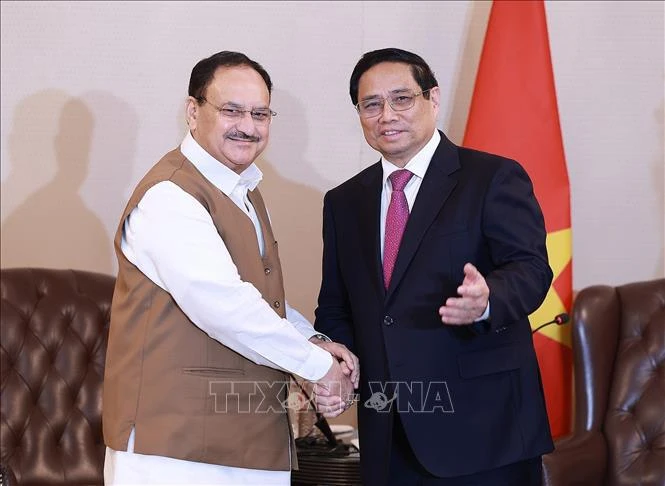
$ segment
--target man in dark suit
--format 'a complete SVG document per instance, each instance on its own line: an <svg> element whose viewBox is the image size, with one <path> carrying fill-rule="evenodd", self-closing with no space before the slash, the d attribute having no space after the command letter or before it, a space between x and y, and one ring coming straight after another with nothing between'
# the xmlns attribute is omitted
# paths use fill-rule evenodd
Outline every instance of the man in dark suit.
<svg viewBox="0 0 665 486"><path fill-rule="evenodd" d="M441 96L437 81L425 60L412 53L392 48L365 53L357 64L350 79L350 94L368 144L382 154L381 160L326 194L324 201L323 277L316 314L316 329L353 350L360 359L361 378L358 412L362 476L365 485L541 485L541 455L553 449L540 377L527 316L541 304L553 279L546 252L544 221L528 175L515 160L456 146L435 128ZM316 398L322 411L330 416L339 413L323 393Z"/></svg>

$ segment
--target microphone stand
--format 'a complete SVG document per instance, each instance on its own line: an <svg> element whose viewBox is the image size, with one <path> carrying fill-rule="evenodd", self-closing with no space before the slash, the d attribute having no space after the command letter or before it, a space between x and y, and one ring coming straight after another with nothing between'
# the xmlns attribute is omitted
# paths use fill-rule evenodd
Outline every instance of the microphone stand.
<svg viewBox="0 0 665 486"><path fill-rule="evenodd" d="M294 380L308 402L315 414L317 420L314 424L323 434L327 441L327 444L332 448L336 448L339 442L332 431L326 418L318 411L314 402L310 395L294 376Z"/></svg>
<svg viewBox="0 0 665 486"><path fill-rule="evenodd" d="M534 334L541 329L552 324L562 325L567 323L570 319L569 315L566 313L561 313L554 317L554 319L539 326L536 329L532 330L532 334Z"/></svg>

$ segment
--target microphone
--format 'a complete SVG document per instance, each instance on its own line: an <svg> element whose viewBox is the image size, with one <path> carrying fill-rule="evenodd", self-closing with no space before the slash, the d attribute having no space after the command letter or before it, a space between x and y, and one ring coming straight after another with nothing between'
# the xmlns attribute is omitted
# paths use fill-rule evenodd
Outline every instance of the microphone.
<svg viewBox="0 0 665 486"><path fill-rule="evenodd" d="M539 326L534 330L533 329L532 334L534 334L541 329L549 325L553 324L562 325L568 323L570 319L569 315L566 313L562 313L555 316L554 319Z"/></svg>

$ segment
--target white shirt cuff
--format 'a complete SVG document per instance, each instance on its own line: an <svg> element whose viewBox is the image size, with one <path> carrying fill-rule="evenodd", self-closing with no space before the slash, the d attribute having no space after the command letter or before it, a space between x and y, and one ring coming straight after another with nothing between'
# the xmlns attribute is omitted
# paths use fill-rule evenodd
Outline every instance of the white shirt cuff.
<svg viewBox="0 0 665 486"><path fill-rule="evenodd" d="M330 369L333 363L333 359L332 355L323 349L313 344L312 345L312 350L308 357L302 365L302 366L294 371L297 375L309 381L316 381L322 378Z"/></svg>
<svg viewBox="0 0 665 486"><path fill-rule="evenodd" d="M483 321L488 319L490 315L490 304L489 299L487 305L487 306L483 314L478 318L473 322L476 322Z"/></svg>

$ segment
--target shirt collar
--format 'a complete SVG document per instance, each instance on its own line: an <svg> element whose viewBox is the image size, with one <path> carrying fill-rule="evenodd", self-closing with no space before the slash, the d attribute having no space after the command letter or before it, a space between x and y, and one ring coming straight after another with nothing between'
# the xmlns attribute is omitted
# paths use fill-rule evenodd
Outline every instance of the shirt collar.
<svg viewBox="0 0 665 486"><path fill-rule="evenodd" d="M440 142L441 138L439 131L435 129L433 134L427 144L403 167L413 173L417 177L423 179L435 151ZM401 169L383 157L382 156L381 161L383 172L383 184L385 185L388 178L393 172Z"/></svg>
<svg viewBox="0 0 665 486"><path fill-rule="evenodd" d="M213 157L203 149L188 131L180 147L182 153L201 173L208 180L225 194L228 196L238 187L243 188L250 191L255 189L258 184L262 179L262 171L253 163L247 167L244 171L238 174L227 167Z"/></svg>

